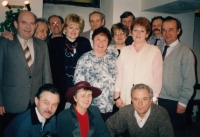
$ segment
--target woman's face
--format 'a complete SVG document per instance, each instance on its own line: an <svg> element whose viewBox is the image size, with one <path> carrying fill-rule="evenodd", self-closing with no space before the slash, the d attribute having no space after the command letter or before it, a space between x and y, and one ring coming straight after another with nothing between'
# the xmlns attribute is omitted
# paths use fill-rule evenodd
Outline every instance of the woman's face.
<svg viewBox="0 0 200 137"><path fill-rule="evenodd" d="M78 111L79 109L79 112L83 112L87 110L87 109L90 105L92 101L92 91L88 90L80 89L76 95L75 94L74 99L76 102L76 107Z"/></svg>
<svg viewBox="0 0 200 137"><path fill-rule="evenodd" d="M78 23L74 23L73 22L69 23L70 24L66 27L65 28L66 36L69 40L70 41L72 42L75 41L78 36L79 36L80 32L80 27Z"/></svg>
<svg viewBox="0 0 200 137"><path fill-rule="evenodd" d="M101 34L96 35L93 40L93 50L95 54L100 55L107 53L106 52L106 50L108 46L109 41L107 36L105 34L99 33Z"/></svg>
<svg viewBox="0 0 200 137"><path fill-rule="evenodd" d="M118 44L120 45L125 44L126 38L126 33L121 30L122 29L118 29L114 31L114 39L117 45Z"/></svg>
<svg viewBox="0 0 200 137"><path fill-rule="evenodd" d="M132 32L132 35L134 42L142 42L146 41L146 37L147 38L149 34L147 34L146 29L145 27L138 24L136 24L136 26L135 24Z"/></svg>

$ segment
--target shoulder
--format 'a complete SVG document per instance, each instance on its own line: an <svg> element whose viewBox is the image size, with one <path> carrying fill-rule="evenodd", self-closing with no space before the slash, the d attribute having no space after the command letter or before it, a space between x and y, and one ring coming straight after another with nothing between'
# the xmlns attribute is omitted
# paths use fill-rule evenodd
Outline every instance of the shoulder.
<svg viewBox="0 0 200 137"><path fill-rule="evenodd" d="M99 108L96 106L91 105L88 109L93 112L100 112Z"/></svg>
<svg viewBox="0 0 200 137"><path fill-rule="evenodd" d="M152 108L151 112L156 113L156 115L163 116L167 116L168 114L168 113L165 108L162 107L162 106L154 104L152 104L151 107Z"/></svg>
<svg viewBox="0 0 200 137"><path fill-rule="evenodd" d="M80 36L78 38L77 36L77 41L80 42L89 42L89 40L87 38Z"/></svg>
<svg viewBox="0 0 200 137"><path fill-rule="evenodd" d="M33 42L35 46L43 47L47 47L47 45L46 41L44 41L40 39L33 37Z"/></svg>
<svg viewBox="0 0 200 137"><path fill-rule="evenodd" d="M68 115L70 115L71 111L70 113L70 108L69 108L67 109L66 109L62 111L58 114L57 119L65 117Z"/></svg>
<svg viewBox="0 0 200 137"><path fill-rule="evenodd" d="M88 34L90 34L90 30L86 31L80 34L80 36L84 36Z"/></svg>

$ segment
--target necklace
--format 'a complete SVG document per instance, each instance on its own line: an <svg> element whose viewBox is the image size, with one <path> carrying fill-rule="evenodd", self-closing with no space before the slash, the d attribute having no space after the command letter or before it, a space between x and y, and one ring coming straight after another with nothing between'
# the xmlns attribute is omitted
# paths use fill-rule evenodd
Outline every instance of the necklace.
<svg viewBox="0 0 200 137"><path fill-rule="evenodd" d="M71 50L73 50L77 47L78 43L76 42L74 46L71 48L66 42L66 47Z"/></svg>

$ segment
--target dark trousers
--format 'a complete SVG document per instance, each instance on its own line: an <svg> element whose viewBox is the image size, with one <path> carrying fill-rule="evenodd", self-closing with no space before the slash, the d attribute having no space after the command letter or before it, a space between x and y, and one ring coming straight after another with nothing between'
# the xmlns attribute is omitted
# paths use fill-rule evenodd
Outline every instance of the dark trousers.
<svg viewBox="0 0 200 137"><path fill-rule="evenodd" d="M159 98L158 100L158 104L163 107L168 111L171 121L174 131L176 137L185 137L185 129L186 117L186 113L180 114L177 113L177 109L178 101L176 101L165 99Z"/></svg>
<svg viewBox="0 0 200 137"><path fill-rule="evenodd" d="M6 113L2 116L1 114L0 119L0 137L3 137L4 132L6 128L13 119L15 117L20 113Z"/></svg>

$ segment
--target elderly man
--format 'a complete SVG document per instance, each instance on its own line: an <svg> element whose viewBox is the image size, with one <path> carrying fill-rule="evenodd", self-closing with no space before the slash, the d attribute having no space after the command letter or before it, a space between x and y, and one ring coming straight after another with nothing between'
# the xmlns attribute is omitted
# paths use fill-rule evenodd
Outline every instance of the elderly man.
<svg viewBox="0 0 200 137"><path fill-rule="evenodd" d="M132 34L132 27L135 17L132 12L128 11L126 11L120 16L121 22L121 23L127 27L129 31L129 35L126 40L125 43L127 45L131 45L133 41Z"/></svg>
<svg viewBox="0 0 200 137"><path fill-rule="evenodd" d="M45 84L39 88L38 92L35 97L35 105L33 105L30 109L25 112L20 114L16 117L14 118L5 131L4 136L7 137L27 137L25 136L32 137L41 137L54 134L56 133L56 117L52 115L56 114L55 113L60 100L60 96L56 88L51 84Z"/></svg>
<svg viewBox="0 0 200 137"><path fill-rule="evenodd" d="M96 11L95 11L89 14L89 23L91 27L91 30L84 32L81 34L79 35L86 38L90 41L92 49L93 47L92 35L94 30L102 26L104 26L105 20L105 15L103 13Z"/></svg>
<svg viewBox="0 0 200 137"><path fill-rule="evenodd" d="M169 116L166 110L160 106L156 105L152 102L153 93L152 89L148 86L144 84L136 84L131 90L131 96L132 102L133 104L128 105L122 108L112 116L106 121L107 126L110 132L110 136L113 137L118 134L122 133L126 130L128 130L130 136L133 137L164 137L162 136L170 137L174 137L174 135L172 127Z"/></svg>
<svg viewBox="0 0 200 137"><path fill-rule="evenodd" d="M14 37L15 38L11 41L8 39L1 37L0 40L0 125L4 125L4 129L12 119L18 114L27 110L30 106L30 105L34 103L34 97L38 90L41 85L47 83L51 83L52 79L50 67L49 56L47 46L45 42L36 38L32 37L37 25L36 24L36 16L32 12L28 11L22 11L16 15L15 18L14 24L18 32ZM3 130L3 128L0 129Z"/></svg>
<svg viewBox="0 0 200 137"><path fill-rule="evenodd" d="M194 67L195 65L194 56L192 52L188 47L181 43L178 39L178 37L181 32L181 24L179 20L170 16L169 16L164 19L162 26L162 33L164 40L165 38L166 45L161 46L160 48L162 52L164 62L163 63L163 78L162 87L159 100L158 99L158 104L164 107L168 112L169 113L174 130L176 137L184 137L185 135L185 127L186 115L185 111L188 103L193 93L193 87L195 83L195 71Z"/></svg>
<svg viewBox="0 0 200 137"><path fill-rule="evenodd" d="M147 43L152 44L150 45L161 46L165 45L165 41L163 37L162 36L161 29L164 18L161 16L157 16L153 18L152 17L151 24L152 32L152 36L148 39Z"/></svg>

